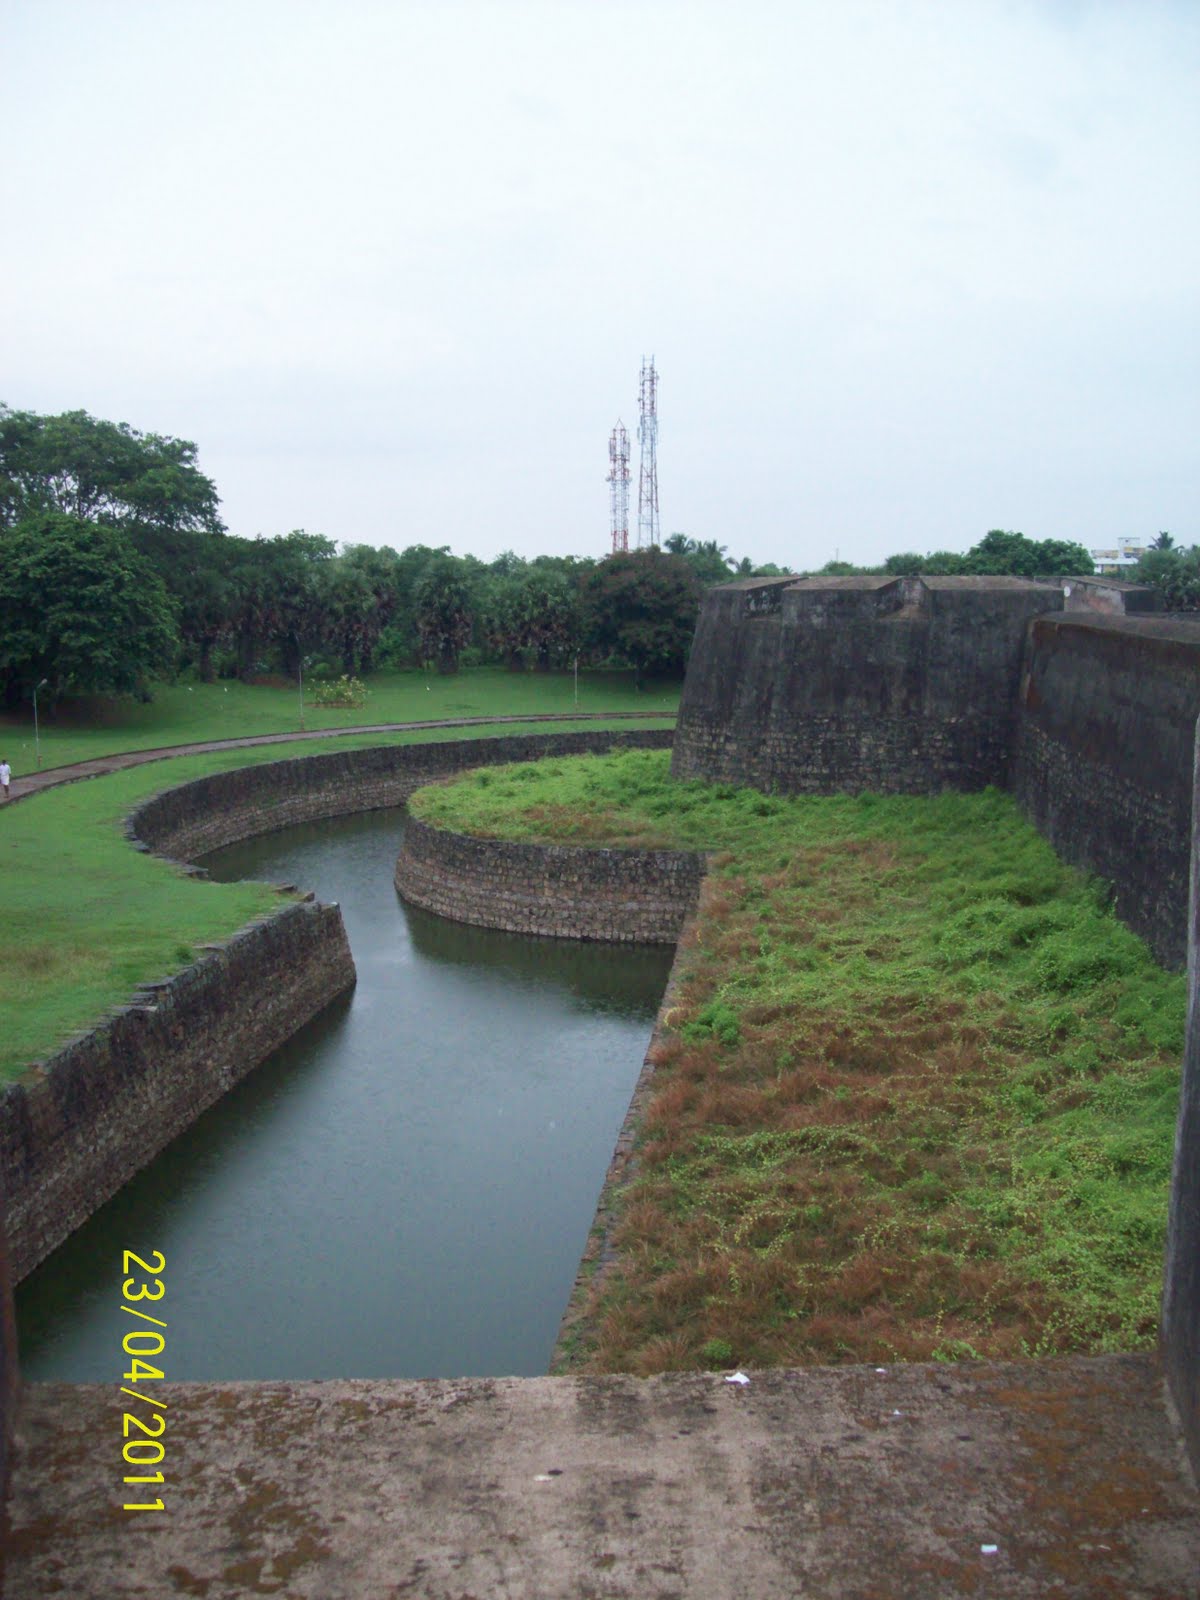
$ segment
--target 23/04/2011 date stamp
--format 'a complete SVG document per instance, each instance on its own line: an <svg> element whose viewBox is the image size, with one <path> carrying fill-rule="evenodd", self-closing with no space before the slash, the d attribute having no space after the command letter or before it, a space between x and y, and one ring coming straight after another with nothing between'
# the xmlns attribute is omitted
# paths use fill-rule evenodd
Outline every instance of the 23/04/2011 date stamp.
<svg viewBox="0 0 1200 1600"><path fill-rule="evenodd" d="M165 1257L160 1251L151 1252L153 1264L130 1251L123 1252L123 1302L120 1309L139 1322L123 1336L122 1349L132 1364L122 1375L129 1386L162 1381L166 1372L145 1357L163 1357L167 1323L160 1314L165 1303L165 1283L161 1275L165 1270ZM123 1457L126 1467L125 1485L164 1485L165 1479L161 1467L165 1454L165 1402L145 1391L123 1385L120 1392L154 1409L144 1418L127 1409L122 1415ZM165 1511L162 1497L149 1501L124 1502L125 1511ZM148 1473L136 1470L149 1467L158 1469Z"/></svg>

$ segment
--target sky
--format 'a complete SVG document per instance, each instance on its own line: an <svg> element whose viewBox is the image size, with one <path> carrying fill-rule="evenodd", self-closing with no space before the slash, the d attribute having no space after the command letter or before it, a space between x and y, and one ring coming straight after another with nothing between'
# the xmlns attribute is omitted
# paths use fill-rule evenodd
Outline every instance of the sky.
<svg viewBox="0 0 1200 1600"><path fill-rule="evenodd" d="M301 527L345 543L450 545L456 553L604 555L609 549L608 436L619 418L632 436L631 542L636 542L638 382L643 355L657 361L661 528L797 570L909 551L965 550L994 526L1100 546L1169 529L1180 543L1200 542L1200 4L1190 0L430 0L0 0L0 216L0 402L45 414L71 410L194 441L231 533L270 536Z"/></svg>

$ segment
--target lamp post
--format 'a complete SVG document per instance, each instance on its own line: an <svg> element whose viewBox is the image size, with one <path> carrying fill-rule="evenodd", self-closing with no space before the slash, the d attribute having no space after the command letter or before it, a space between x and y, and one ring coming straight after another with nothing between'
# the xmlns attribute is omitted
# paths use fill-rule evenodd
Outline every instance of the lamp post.
<svg viewBox="0 0 1200 1600"><path fill-rule="evenodd" d="M44 678L34 687L33 694L34 728L35 732L35 755L36 769L40 772L40 745L37 700L38 691L48 685L48 679Z"/></svg>
<svg viewBox="0 0 1200 1600"><path fill-rule="evenodd" d="M304 662L303 657L301 654L298 658L299 702L299 728L302 733L304 730L304 709L303 686L303 670Z"/></svg>

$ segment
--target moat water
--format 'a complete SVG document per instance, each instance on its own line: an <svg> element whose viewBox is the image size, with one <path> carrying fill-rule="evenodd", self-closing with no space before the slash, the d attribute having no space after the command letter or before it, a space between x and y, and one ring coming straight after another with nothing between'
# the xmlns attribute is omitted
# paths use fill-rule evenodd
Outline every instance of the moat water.
<svg viewBox="0 0 1200 1600"><path fill-rule="evenodd" d="M610 1157L639 1069L673 954L665 947L596 945L512 936L453 924L404 906L391 883L405 815L398 809L290 828L219 852L205 861L215 879L257 878L296 883L342 905L359 984L215 1105L32 1274L16 1293L22 1370L27 1379L120 1382L123 1336L135 1324L120 1312L123 1250L165 1253L166 1297L153 1312L168 1323L162 1369L174 1380L535 1374L545 1372Z"/></svg>

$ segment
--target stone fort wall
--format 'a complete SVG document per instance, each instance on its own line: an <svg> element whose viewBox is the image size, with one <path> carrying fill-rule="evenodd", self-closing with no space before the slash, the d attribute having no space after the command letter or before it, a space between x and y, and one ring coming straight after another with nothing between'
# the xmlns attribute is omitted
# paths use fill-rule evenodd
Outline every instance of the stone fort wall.
<svg viewBox="0 0 1200 1600"><path fill-rule="evenodd" d="M1147 616L1147 590L1086 580L1036 582L1014 578L756 580L710 591L700 617L680 709L672 765L675 776L744 782L785 793L860 791L913 794L996 785L1013 790L1025 811L1066 860L1113 882L1118 912L1170 967L1186 959L1192 744L1200 703L1200 619Z"/></svg>
<svg viewBox="0 0 1200 1600"><path fill-rule="evenodd" d="M1111 881L1117 915L1146 939L1165 966L1189 965L1191 1000L1172 1182L1161 1331L1164 1364L1195 1468L1200 1469L1200 932L1200 618L1153 615L1149 592L1116 583L1074 579L1050 584L1011 579L878 579L753 581L709 591L701 614L680 708L672 770L677 776L741 782L786 793L856 791L916 793L1006 786L1063 859Z"/></svg>
<svg viewBox="0 0 1200 1600"><path fill-rule="evenodd" d="M453 920L523 934L621 942L676 943L687 915L694 908L704 870L704 857L697 852L556 846L478 838L433 827L409 818L395 871L396 890L409 902Z"/></svg>

